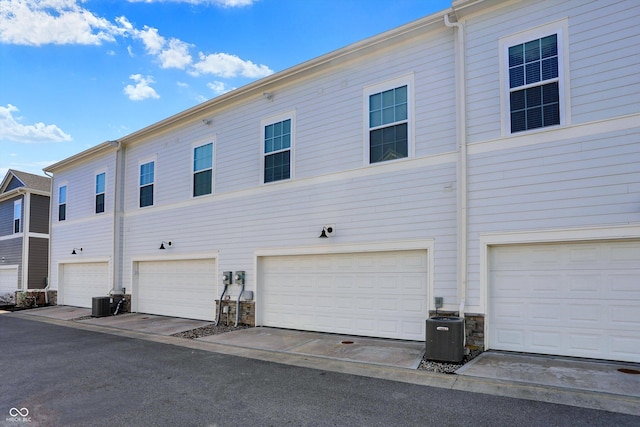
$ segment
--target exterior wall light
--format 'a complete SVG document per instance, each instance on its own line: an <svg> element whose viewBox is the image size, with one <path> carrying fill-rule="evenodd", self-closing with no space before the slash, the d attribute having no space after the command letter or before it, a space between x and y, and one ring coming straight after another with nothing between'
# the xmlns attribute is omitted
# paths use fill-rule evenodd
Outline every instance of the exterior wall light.
<svg viewBox="0 0 640 427"><path fill-rule="evenodd" d="M319 238L327 238L333 234L335 230L335 225L324 225L320 235Z"/></svg>
<svg viewBox="0 0 640 427"><path fill-rule="evenodd" d="M83 250L83 248L81 247L79 248L73 248L72 252L71 253L72 255L76 255L77 253L77 251L82 252Z"/></svg>
<svg viewBox="0 0 640 427"><path fill-rule="evenodd" d="M159 248L160 250L164 250L166 249L165 244L169 247L173 246L171 241L162 241L160 246Z"/></svg>

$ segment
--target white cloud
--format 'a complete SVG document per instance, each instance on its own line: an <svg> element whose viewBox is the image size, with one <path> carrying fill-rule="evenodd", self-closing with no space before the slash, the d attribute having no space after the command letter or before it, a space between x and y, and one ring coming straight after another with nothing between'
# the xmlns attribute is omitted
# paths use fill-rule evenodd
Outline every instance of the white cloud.
<svg viewBox="0 0 640 427"><path fill-rule="evenodd" d="M271 69L265 65L257 65L250 61L243 60L237 56L225 53L218 53L206 55L201 52L199 53L200 62L194 64L191 74L195 75L204 74L211 74L225 78L232 78L240 76L248 78L258 78L265 77L274 73Z"/></svg>
<svg viewBox="0 0 640 427"><path fill-rule="evenodd" d="M90 11L79 6L75 0L0 0L0 42L38 46L46 44L69 44L100 45L103 41L115 42L115 36L123 33L124 29L115 25L106 19L96 16Z"/></svg>
<svg viewBox="0 0 640 427"><path fill-rule="evenodd" d="M144 30L134 30L133 34L142 41L145 46L146 51L150 54L155 55L159 54L164 46L166 42L165 38L159 35L158 30L155 28L144 26Z"/></svg>
<svg viewBox="0 0 640 427"><path fill-rule="evenodd" d="M189 53L189 49L192 45L189 44L177 39L173 38L168 42L168 48L163 50L158 56L162 68L173 68L184 69L192 63L192 58Z"/></svg>
<svg viewBox="0 0 640 427"><path fill-rule="evenodd" d="M0 105L0 140L9 140L21 143L41 143L67 141L71 141L72 137L63 131L56 125L46 125L41 122L36 123L32 125L25 125L19 122L23 119L12 115L20 110L11 104L7 104L6 107Z"/></svg>
<svg viewBox="0 0 640 427"><path fill-rule="evenodd" d="M167 39L159 34L158 29L146 25L143 30L130 30L132 35L142 41L148 54L156 56L160 63L161 68L173 68L184 69L193 62L189 50L193 45L172 37L167 43Z"/></svg>
<svg viewBox="0 0 640 427"><path fill-rule="evenodd" d="M150 98L157 99L160 97L155 90L149 85L155 82L151 76L147 76L145 77L140 74L133 74L128 77L135 82L135 86L130 84L124 88L124 93L128 96L130 100L134 101L138 101Z"/></svg>
<svg viewBox="0 0 640 427"><path fill-rule="evenodd" d="M214 82L209 83L208 82L207 87L213 91L215 97L216 96L217 96L225 93L235 89L235 87L227 87L225 83L223 82L218 81L214 81Z"/></svg>

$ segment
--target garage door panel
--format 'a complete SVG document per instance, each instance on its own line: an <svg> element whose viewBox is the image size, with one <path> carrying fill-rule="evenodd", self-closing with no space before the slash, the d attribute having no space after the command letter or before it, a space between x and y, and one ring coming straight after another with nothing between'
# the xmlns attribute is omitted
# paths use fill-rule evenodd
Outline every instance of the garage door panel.
<svg viewBox="0 0 640 427"><path fill-rule="evenodd" d="M581 242L490 247L489 298L489 348L498 349L640 362L640 242L636 241Z"/></svg>
<svg viewBox="0 0 640 427"><path fill-rule="evenodd" d="M111 288L109 278L109 270L107 262L91 262L89 263L69 263L60 265L60 271L62 272L61 281L62 304L67 305L88 308L92 308L92 297L98 297L107 296Z"/></svg>
<svg viewBox="0 0 640 427"><path fill-rule="evenodd" d="M7 293L12 293L18 290L18 267L12 267L10 268L0 268L0 294Z"/></svg>
<svg viewBox="0 0 640 427"><path fill-rule="evenodd" d="M427 285L427 257L424 251L409 251L283 256L261 258L260 263L263 310L263 325L348 334L424 340L424 321L428 316L426 289ZM287 297L291 303L284 306L276 302ZM403 320L416 325L412 328L402 327ZM314 302L310 307L308 301Z"/></svg>
<svg viewBox="0 0 640 427"><path fill-rule="evenodd" d="M137 268L138 272L137 307L138 312L153 314L214 321L216 317L215 308L215 301L217 297L216 280L216 263L214 259L201 259L197 260L174 260L138 262Z"/></svg>

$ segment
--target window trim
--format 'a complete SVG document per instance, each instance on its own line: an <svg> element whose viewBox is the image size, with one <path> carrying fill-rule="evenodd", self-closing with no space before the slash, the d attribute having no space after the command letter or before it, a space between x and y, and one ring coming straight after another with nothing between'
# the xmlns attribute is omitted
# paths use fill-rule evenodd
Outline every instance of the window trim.
<svg viewBox="0 0 640 427"><path fill-rule="evenodd" d="M14 201L12 228L13 234L20 234L23 230L23 223L22 219L24 214L23 211L23 202L22 198ZM16 212L17 208L19 213L16 219ZM16 232L16 223L18 229Z"/></svg>
<svg viewBox="0 0 640 427"><path fill-rule="evenodd" d="M363 87L362 100L363 149L363 166L376 166L415 158L415 112L414 73L398 77L371 85ZM398 88L407 85L407 156L402 158L395 159L371 163L370 160L370 128L369 114L370 96L379 93L389 90ZM390 127L395 124L389 124Z"/></svg>
<svg viewBox="0 0 640 427"><path fill-rule="evenodd" d="M189 173L191 178L190 183L190 190L191 198L199 198L209 196L215 194L215 188L216 156L216 150L217 146L216 142L216 138L212 137L207 139L206 141L200 141L192 144L190 152ZM195 173L208 170L204 169L197 171L194 170L195 154L195 149L208 145L208 144L212 144L212 151L211 180L211 193L199 195L194 195L195 189L194 183Z"/></svg>
<svg viewBox="0 0 640 427"><path fill-rule="evenodd" d="M568 37L568 19L565 18L506 36L500 37L499 42L499 50L501 117L501 130L502 136L516 136L570 126L571 122L569 60ZM509 48L516 45L543 38L553 34L557 34L558 66L558 78L557 76L559 99L560 121L559 125L554 125L519 131L512 133L511 128L510 105L509 64ZM518 87L522 89L552 83L552 79L537 84L525 85Z"/></svg>
<svg viewBox="0 0 640 427"><path fill-rule="evenodd" d="M284 112L262 119L260 123L260 139L260 185L269 185L279 183L292 181L295 177L295 151L296 129L296 110L293 110ZM272 154L278 152L285 152L285 149L268 153L265 153L265 128L270 125L287 120L291 120L290 131L290 146L288 150L290 155L290 173L288 179L282 179L274 181L266 182L264 178L265 172L265 159L268 154Z"/></svg>
<svg viewBox="0 0 640 427"><path fill-rule="evenodd" d="M95 173L95 177L94 184L95 182L94 195L94 214L104 214L107 210L107 200L106 196L107 182L107 170L100 170ZM101 193L98 193L97 186L97 182L98 176L102 175L104 173L104 191ZM103 195L103 210L100 212L97 211L97 197L101 194Z"/></svg>
<svg viewBox="0 0 640 427"><path fill-rule="evenodd" d="M136 204L138 209L142 209L151 208L155 206L157 201L156 195L157 189L157 175L158 171L157 164L157 159L154 155L154 157L148 158L143 159L138 162L136 178L137 182L137 200ZM140 168L144 165L150 163L154 163L154 178L151 184L145 184L145 186L149 185L153 185L152 198L153 196L153 203L149 205L144 206L140 206L140 198L142 186L140 183Z"/></svg>
<svg viewBox="0 0 640 427"><path fill-rule="evenodd" d="M58 222L65 221L67 220L68 214L68 209L67 211L68 203L68 183L66 182L62 182L64 183L59 184L57 194L57 204L58 208L57 213L57 218ZM64 203L61 203L60 198L60 192L62 188L65 188L65 199ZM60 209L63 204L64 208L65 214L63 219L60 219Z"/></svg>

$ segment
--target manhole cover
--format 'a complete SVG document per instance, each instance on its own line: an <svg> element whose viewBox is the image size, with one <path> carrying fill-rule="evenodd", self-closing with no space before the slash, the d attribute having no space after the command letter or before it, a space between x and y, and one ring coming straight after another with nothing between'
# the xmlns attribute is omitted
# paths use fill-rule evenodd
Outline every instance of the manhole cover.
<svg viewBox="0 0 640 427"><path fill-rule="evenodd" d="M627 374L640 374L640 370L631 369L625 368L622 368L618 369L619 372Z"/></svg>
<svg viewBox="0 0 640 427"><path fill-rule="evenodd" d="M355 342L351 341L342 341L341 344L352 344Z"/></svg>

